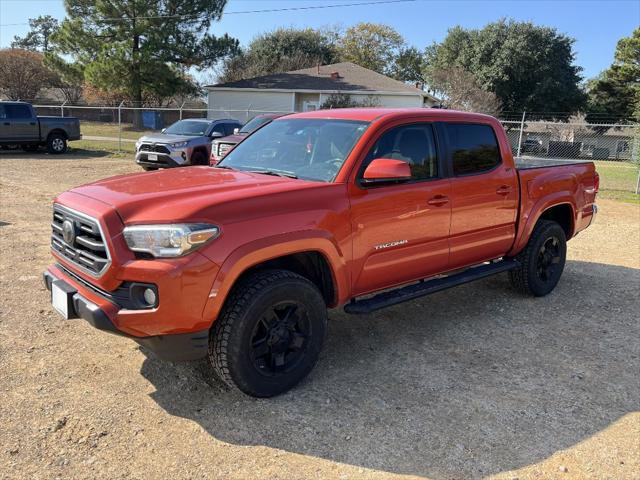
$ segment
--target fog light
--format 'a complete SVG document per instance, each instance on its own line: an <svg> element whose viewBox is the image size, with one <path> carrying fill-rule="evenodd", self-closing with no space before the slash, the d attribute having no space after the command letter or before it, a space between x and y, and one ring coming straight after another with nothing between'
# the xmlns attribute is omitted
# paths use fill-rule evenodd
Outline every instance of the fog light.
<svg viewBox="0 0 640 480"><path fill-rule="evenodd" d="M156 294L154 290L150 288L146 288L143 293L143 297L145 301L148 305L155 305L157 300L157 298Z"/></svg>

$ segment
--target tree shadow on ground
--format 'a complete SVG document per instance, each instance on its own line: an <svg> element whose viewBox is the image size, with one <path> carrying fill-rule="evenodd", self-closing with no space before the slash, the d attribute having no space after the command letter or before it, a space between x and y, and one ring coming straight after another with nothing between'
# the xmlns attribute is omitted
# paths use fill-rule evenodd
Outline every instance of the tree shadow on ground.
<svg viewBox="0 0 640 480"><path fill-rule="evenodd" d="M336 311L330 314L329 335L320 362L307 380L289 393L273 399L253 399L228 390L210 378L206 363L170 364L147 357L140 372L157 388L151 396L168 413L195 421L217 439L239 445L260 445L383 471L440 478L467 478L494 474L539 462L559 450L568 448L602 430L622 416L639 408L637 293L640 282L640 270L609 265L569 261L559 287L547 298L528 298L512 292L504 275L446 291L371 315L355 317Z"/></svg>

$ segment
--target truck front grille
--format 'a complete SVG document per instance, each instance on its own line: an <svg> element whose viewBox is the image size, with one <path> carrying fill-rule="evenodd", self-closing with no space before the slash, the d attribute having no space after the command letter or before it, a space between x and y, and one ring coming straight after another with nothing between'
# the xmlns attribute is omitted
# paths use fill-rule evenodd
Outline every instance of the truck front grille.
<svg viewBox="0 0 640 480"><path fill-rule="evenodd" d="M51 246L53 250L77 267L95 277L99 277L108 267L110 263L110 258L107 246L99 224L97 220L89 216L62 206L58 204L54 204L53 210Z"/></svg>
<svg viewBox="0 0 640 480"><path fill-rule="evenodd" d="M138 151L152 152L168 154L170 153L170 151L167 147L163 145L151 144L141 144Z"/></svg>

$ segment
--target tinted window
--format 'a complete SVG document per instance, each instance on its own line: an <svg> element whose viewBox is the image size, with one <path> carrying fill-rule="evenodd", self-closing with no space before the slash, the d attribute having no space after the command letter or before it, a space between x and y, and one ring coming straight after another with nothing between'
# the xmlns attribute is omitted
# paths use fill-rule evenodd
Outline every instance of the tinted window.
<svg viewBox="0 0 640 480"><path fill-rule="evenodd" d="M229 123L225 124L225 135L233 135L235 129L240 127L240 124L231 122L232 123Z"/></svg>
<svg viewBox="0 0 640 480"><path fill-rule="evenodd" d="M413 179L425 179L437 177L438 173L436 151L433 131L430 124L413 124L395 128L385 133L376 143L368 155L364 164L368 165L373 159L384 158L406 161L410 166Z"/></svg>
<svg viewBox="0 0 640 480"><path fill-rule="evenodd" d="M492 128L488 125L462 124L446 124L446 129L449 142L452 152L453 171L455 175L464 175L484 172L492 169L501 163L501 159L496 137Z"/></svg>
<svg viewBox="0 0 640 480"><path fill-rule="evenodd" d="M226 135L225 130L225 124L223 123L219 123L213 126L211 133L221 133L222 135Z"/></svg>
<svg viewBox="0 0 640 480"><path fill-rule="evenodd" d="M205 131L209 124L207 122L192 120L180 120L167 128L164 133L169 134L181 135L194 136L201 136L205 134Z"/></svg>
<svg viewBox="0 0 640 480"><path fill-rule="evenodd" d="M23 119L32 118L31 111L27 105L19 104L6 104L5 106L6 118L13 119Z"/></svg>

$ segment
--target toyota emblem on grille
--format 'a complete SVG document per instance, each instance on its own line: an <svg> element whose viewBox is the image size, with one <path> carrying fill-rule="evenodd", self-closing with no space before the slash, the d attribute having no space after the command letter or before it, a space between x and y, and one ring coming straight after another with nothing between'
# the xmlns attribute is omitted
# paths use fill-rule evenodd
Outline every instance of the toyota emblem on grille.
<svg viewBox="0 0 640 480"><path fill-rule="evenodd" d="M62 225L62 235L64 240L67 244L72 245L75 239L75 228L73 222L69 220L65 220Z"/></svg>

